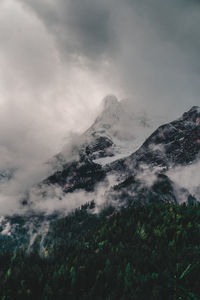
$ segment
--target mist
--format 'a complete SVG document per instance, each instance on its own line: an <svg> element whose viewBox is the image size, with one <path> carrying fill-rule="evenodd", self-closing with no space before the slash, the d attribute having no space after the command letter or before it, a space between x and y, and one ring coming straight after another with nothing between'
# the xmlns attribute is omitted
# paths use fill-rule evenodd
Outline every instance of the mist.
<svg viewBox="0 0 200 300"><path fill-rule="evenodd" d="M199 179L199 171L200 163L199 158L198 160L191 164L187 166L175 167L177 168L168 171L168 175L175 183L184 188L188 190L191 195L195 197L198 201L200 201L199 194L200 190ZM181 196L180 198L179 195L177 195L179 199L180 200L181 200Z"/></svg>
<svg viewBox="0 0 200 300"><path fill-rule="evenodd" d="M144 111L148 114L155 113L167 121L174 119L192 106L199 104L200 38L200 5L198 1L173 0L146 0L142 2L138 0L100 0L60 0L56 1L48 0L2 0L0 4L0 160L0 171L15 171L13 179L8 183L1 183L0 200L0 208L2 212L15 208L21 195L51 172L46 162L68 144L72 134L81 134L89 127L101 110L101 102L105 95L113 93L120 99L129 98L132 103L132 111Z"/></svg>

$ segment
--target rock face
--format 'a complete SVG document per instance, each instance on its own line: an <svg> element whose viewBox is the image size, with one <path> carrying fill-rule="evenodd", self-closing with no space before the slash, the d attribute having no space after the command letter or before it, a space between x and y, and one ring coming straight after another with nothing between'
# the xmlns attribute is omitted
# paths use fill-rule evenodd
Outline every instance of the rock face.
<svg viewBox="0 0 200 300"><path fill-rule="evenodd" d="M158 166L166 169L180 165L186 165L193 162L196 158L197 160L200 150L200 141L199 143L200 135L200 111L198 107L194 107L188 111L189 112L184 113L182 117L170 123L161 126L150 135L139 149L128 157L114 163L110 168L117 168L119 164L124 165L127 169L139 168L143 165L148 165L149 167Z"/></svg>
<svg viewBox="0 0 200 300"><path fill-rule="evenodd" d="M78 189L83 189L88 192L93 191L96 183L98 183L103 180L105 179L106 173L100 165L96 164L91 161L87 160L88 161L84 160L84 161L68 163L69 164L64 165L63 170L61 171L56 172L45 180L43 183L45 184L58 185L62 188L65 193L70 193Z"/></svg>
<svg viewBox="0 0 200 300"><path fill-rule="evenodd" d="M171 180L167 172L178 166L187 166L196 162L198 159L200 151L200 109L197 107L193 107L180 118L170 123L162 125L152 133L136 152L133 145L132 154L119 159L116 153L117 143L127 141L127 136L122 140L122 135L115 131L125 117L128 118L122 104L121 105L113 96L110 100L106 98L104 110L92 126L88 129L84 135L88 139L79 147L79 160L63 164L62 170L55 173L44 181L44 184L58 185L63 189L64 193L70 193L81 189L89 192L94 191L100 182L105 182L110 175L115 176L115 182L111 187L105 184L105 196L112 201L122 201L127 203L131 201L155 201L159 199L166 201L181 201L193 197L189 191ZM102 164L102 159L108 162L107 164ZM129 118L129 125L131 123Z"/></svg>
<svg viewBox="0 0 200 300"><path fill-rule="evenodd" d="M118 186L122 194L126 193L126 197L130 199L130 195L136 200L141 199L152 200L160 199L170 201L184 201L194 196L183 186L179 186L168 177L169 171L172 175L177 167L181 167L185 170L186 166L197 164L200 153L200 145L199 141L200 137L200 109L197 107L193 107L180 118L168 124L160 126L143 144L139 149L128 157L115 162L107 167L108 172L116 172L120 173L123 180ZM196 199L200 199L199 194L198 194ZM196 190L200 190L197 186ZM179 172L180 177L181 172Z"/></svg>
<svg viewBox="0 0 200 300"><path fill-rule="evenodd" d="M183 164L187 164L195 160L200 150L200 141L199 143L200 135L200 111L198 107L194 107L184 114L181 118L168 124L162 125L144 142L142 150L144 149L147 151L152 149L150 148L159 149L160 146L163 151L163 155L162 159L163 163L167 166L171 165Z"/></svg>
<svg viewBox="0 0 200 300"><path fill-rule="evenodd" d="M119 102L115 96L109 96L104 99L104 107L102 113L97 118L92 126L81 136L79 145L74 145L69 151L76 153L76 158L66 162L65 158L69 153L59 153L56 157L56 161L62 167L43 182L45 184L57 184L61 186L65 192L71 192L78 189L93 190L96 183L98 183L105 179L107 170L106 165L120 158L131 154L145 139L152 131L153 123L143 114L137 114L131 113L126 101Z"/></svg>
<svg viewBox="0 0 200 300"><path fill-rule="evenodd" d="M70 151L75 152L77 157L83 159L88 159L102 165L104 165L120 158L128 156L141 146L141 145L157 126L155 121L151 121L144 113L137 113L133 111L132 104L130 101L124 100L119 102L115 96L107 96L104 100L104 106L102 112L96 119L90 128L82 135L78 139L78 143L75 143ZM69 157L69 148L68 151L63 151L56 156L57 161L64 165L65 159Z"/></svg>

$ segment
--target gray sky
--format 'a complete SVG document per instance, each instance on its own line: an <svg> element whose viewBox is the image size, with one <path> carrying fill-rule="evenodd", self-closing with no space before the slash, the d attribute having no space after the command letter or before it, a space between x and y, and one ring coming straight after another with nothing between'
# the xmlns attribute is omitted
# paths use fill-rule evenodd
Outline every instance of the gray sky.
<svg viewBox="0 0 200 300"><path fill-rule="evenodd" d="M30 135L37 140L44 136L50 143L55 139L59 141L69 129L81 130L87 127L98 112L100 101L108 93L116 94L119 98L128 97L133 98L133 105L136 109L143 104L147 111L152 110L158 113L164 113L171 118L178 116L192 105L199 105L200 39L200 5L198 1L174 0L58 0L2 0L0 4L0 120L3 131L0 135L6 141L12 133L20 139L20 135Z"/></svg>
<svg viewBox="0 0 200 300"><path fill-rule="evenodd" d="M0 159L0 168L11 166L27 169L32 165L37 166L57 152L67 139L68 134L72 131L82 132L89 126L99 111L102 98L107 94L115 94L120 98L131 98L133 107L136 111L144 107L147 112L153 112L159 115L163 115L167 120L171 120L179 116L193 105L200 105L199 95L200 89L200 2L191 0L59 0L1 0L0 5ZM35 167L29 171L30 177L39 178ZM24 182L24 178L28 178L24 173L20 180Z"/></svg>
<svg viewBox="0 0 200 300"><path fill-rule="evenodd" d="M101 82L105 89L110 90L120 96L133 98L133 105L138 106L141 101L147 109L156 109L158 113L163 111L171 116L173 110L173 117L199 102L199 92L200 86L199 82L200 62L199 58L200 48L200 1L188 0L80 0L48 0L44 1L36 0L20 0L27 8L29 14L35 14L48 33L61 60L62 68L66 64L77 65L78 69L85 67L94 74L96 81ZM94 100L92 104L94 107L98 101ZM91 79L90 84L95 84ZM97 79L100 74L102 78Z"/></svg>

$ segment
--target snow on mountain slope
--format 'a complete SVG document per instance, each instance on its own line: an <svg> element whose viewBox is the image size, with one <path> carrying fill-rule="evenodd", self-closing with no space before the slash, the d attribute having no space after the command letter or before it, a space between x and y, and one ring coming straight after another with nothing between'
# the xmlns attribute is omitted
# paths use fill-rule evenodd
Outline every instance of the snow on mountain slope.
<svg viewBox="0 0 200 300"><path fill-rule="evenodd" d="M102 111L88 130L79 136L72 137L59 154L55 156L53 160L50 162L54 167L54 169L61 167L66 163L75 160L80 160L88 159L102 165L110 163L120 158L128 156L139 148L145 140L159 125L159 121L154 119L150 120L144 112L135 112L133 106L132 101L128 100L118 101L116 97L111 95L106 97L103 101L103 107Z"/></svg>
<svg viewBox="0 0 200 300"><path fill-rule="evenodd" d="M107 96L104 100L104 108L101 114L97 118L94 123L86 132L86 134L93 135L103 135L107 136L111 138L115 138L118 140L134 140L138 136L140 132L136 132L147 128L151 128L153 124L147 117L144 113L139 114L134 111L132 102L127 100L118 101L115 96Z"/></svg>
<svg viewBox="0 0 200 300"><path fill-rule="evenodd" d="M89 157L97 163L103 165L110 163L115 160L129 155L139 148L145 140L158 125L158 122L150 120L144 113L139 113L134 111L132 102L127 100L118 101L115 96L107 96L104 100L104 107L102 113L97 118L94 123L84 134L90 145L89 147L92 153Z"/></svg>
<svg viewBox="0 0 200 300"><path fill-rule="evenodd" d="M167 201L176 201L180 198L187 200L190 195L188 189L176 181L167 173L169 169L194 163L197 158L200 151L200 115L198 107L194 107L183 115L182 117L174 121L161 126L152 133L154 125L145 118L138 114L135 115L127 110L123 102L118 102L116 98L110 97L105 99L104 109L101 114L94 123L81 137L75 145L67 149L72 151L68 157L68 161L65 161L63 153L59 154L61 164L62 168L53 172L49 177L44 180L33 190L29 194L24 202L32 208L37 206L37 203L48 203L43 206L43 212L45 209L45 205L49 205L53 208L58 209L58 207L74 207L71 202L82 204L92 199L96 200L100 194L100 203L115 203L119 205L120 201L126 202L131 201L147 201L159 199ZM149 136L145 141L146 135ZM111 182L108 178L112 178Z"/></svg>
<svg viewBox="0 0 200 300"><path fill-rule="evenodd" d="M185 194L188 198L189 192L182 189L181 185L172 183L166 172L171 168L178 166L188 165L197 159L200 148L200 115L198 107L194 107L184 114L181 118L161 126L154 131L153 130L156 126L156 122L153 123L141 114L134 114L133 110L127 101L118 102L115 96L110 96L105 98L103 111L90 128L82 136L81 142L76 148L77 154L77 160L63 164L63 169L53 174L44 182L48 184L59 184L65 193L71 193L82 189L93 193L99 184L106 181L108 176L114 176L116 185L120 187L117 191L123 191L123 187L129 186L130 195L140 194L141 189L146 190L142 197L147 199L153 197L148 194L157 186L168 186L168 190L174 190L176 185L177 194ZM165 199L176 199L175 194L168 193ZM159 190L158 195L162 194L165 188ZM105 184L105 193L109 192ZM113 197L113 190L109 188Z"/></svg>
<svg viewBox="0 0 200 300"><path fill-rule="evenodd" d="M114 162L106 166L108 174L118 174L118 180L120 181L115 190L118 191L116 198L123 198L131 199L135 201L142 199L146 201L162 199L162 200L183 202L192 197L200 202L200 185L198 173L200 158L200 111L199 107L192 107L189 111L185 112L181 117L174 121L163 125L153 132L138 150L127 157Z"/></svg>
<svg viewBox="0 0 200 300"><path fill-rule="evenodd" d="M149 136L138 150L134 152L128 157L123 160L116 162L116 169L118 164L124 164L131 169L144 165L168 168L191 163L197 158L199 153L200 147L200 111L198 107L192 107L189 111L184 113L181 117L176 120L166 124L160 126ZM110 167L114 168L115 164Z"/></svg>

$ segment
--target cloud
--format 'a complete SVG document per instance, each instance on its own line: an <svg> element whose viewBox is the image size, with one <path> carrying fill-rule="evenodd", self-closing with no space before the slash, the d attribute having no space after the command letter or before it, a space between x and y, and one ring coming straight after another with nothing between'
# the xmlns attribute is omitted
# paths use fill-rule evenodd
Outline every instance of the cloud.
<svg viewBox="0 0 200 300"><path fill-rule="evenodd" d="M200 6L199 1L173 0L146 0L142 1L136 0L56 0L2 0L0 4L0 164L0 170L12 168L18 170L15 176L16 182L12 181L11 195L17 190L21 192L47 174L48 170L44 162L58 152L67 141L71 131L82 132L92 123L99 111L101 99L107 94L113 93L122 98L132 97L133 112L143 107L148 112L152 111L164 115L166 120L170 120L178 116L192 105L198 104L200 88L199 80L200 62L199 57L200 43L199 20ZM1 195L2 199L9 196L7 192Z"/></svg>
<svg viewBox="0 0 200 300"><path fill-rule="evenodd" d="M36 186L30 189L28 206L22 207L17 207L18 212L21 213L32 210L37 213L50 214L56 212L62 215L65 215L79 207L84 204L95 200L95 213L99 212L103 207L112 203L117 205L117 203L112 202L112 199L108 199L107 195L107 191L116 183L116 177L113 175L109 175L106 180L96 185L94 192L87 192L83 190L76 190L72 193L65 193L62 188L58 185L47 185L45 184L39 187Z"/></svg>
<svg viewBox="0 0 200 300"><path fill-rule="evenodd" d="M114 85L117 92L133 98L133 105L138 106L142 102L147 110L156 109L159 113L163 112L163 107L168 118L174 117L182 111L187 109L199 101L199 72L200 68L199 59L200 42L199 24L200 5L197 1L175 0L177 1L151 0L140 1L136 0L126 0L122 1L116 0L99 1L95 0L42 1L26 1L20 0L28 6L31 12L35 12L54 39L63 59L76 61L81 58L86 59L88 67L96 69L96 73L104 73L106 82L106 73L109 73ZM173 105L173 113L171 110Z"/></svg>
<svg viewBox="0 0 200 300"><path fill-rule="evenodd" d="M107 91L99 76L94 74L83 62L73 63L62 58L59 50L52 36L36 14L27 10L19 1L11 0L3 0L0 4L0 125L0 172L10 169L17 171L13 180L9 182L9 186L1 186L1 199L13 196L14 193L20 193L43 178L48 172L45 162L59 152L68 139L72 131L80 132L87 128L95 117L98 110L101 99ZM16 200L19 195L15 194Z"/></svg>
<svg viewBox="0 0 200 300"><path fill-rule="evenodd" d="M175 183L182 187L186 189L190 192L190 194L196 197L196 199L200 201L199 193L200 193L199 175L200 161L198 160L192 164L185 166L173 168L173 169L168 171L167 174ZM180 201L182 200L180 197Z"/></svg>

